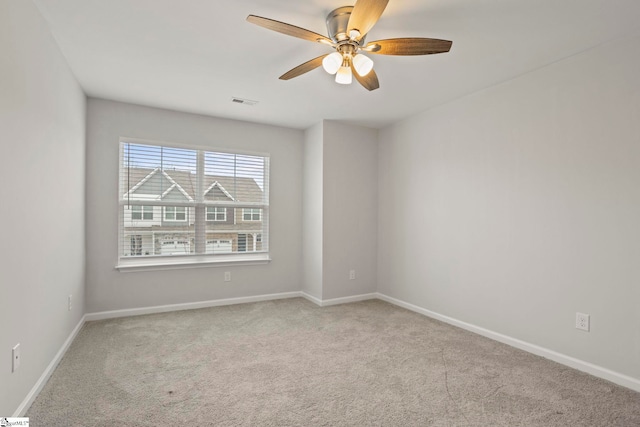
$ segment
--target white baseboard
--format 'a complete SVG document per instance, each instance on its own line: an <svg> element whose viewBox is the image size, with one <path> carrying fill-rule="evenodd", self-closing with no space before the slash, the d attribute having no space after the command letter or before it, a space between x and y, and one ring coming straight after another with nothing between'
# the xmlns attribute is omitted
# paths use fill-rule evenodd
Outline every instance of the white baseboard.
<svg viewBox="0 0 640 427"><path fill-rule="evenodd" d="M44 371L38 380L14 413L12 417L22 417L31 405L51 376L68 349L81 329L85 322L85 316L83 316L78 323Z"/></svg>
<svg viewBox="0 0 640 427"><path fill-rule="evenodd" d="M458 320L400 300L393 298L378 292L375 296L379 299L429 317L478 334L494 340L528 352L554 361L597 377L607 380L635 391L640 392L640 380L576 358L533 344L495 332L481 327Z"/></svg>
<svg viewBox="0 0 640 427"><path fill-rule="evenodd" d="M311 295L303 291L302 290L301 295L302 297L319 306L322 306L322 300Z"/></svg>
<svg viewBox="0 0 640 427"><path fill-rule="evenodd" d="M367 300L376 299L377 297L376 293L363 294L331 299L323 300L317 298L304 292L301 292L301 296L318 305L322 307L355 302L363 301Z"/></svg>
<svg viewBox="0 0 640 427"><path fill-rule="evenodd" d="M88 313L85 315L86 321L91 321L115 318L141 315L168 312L204 308L219 306L265 301L298 297L302 297L301 292L297 291L293 292L288 292L273 294L213 300L199 302L175 304L138 308Z"/></svg>

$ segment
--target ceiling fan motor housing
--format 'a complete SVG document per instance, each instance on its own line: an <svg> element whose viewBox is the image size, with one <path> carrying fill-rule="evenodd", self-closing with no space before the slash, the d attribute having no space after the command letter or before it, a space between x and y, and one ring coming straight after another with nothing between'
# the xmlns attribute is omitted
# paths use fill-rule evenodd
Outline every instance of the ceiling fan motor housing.
<svg viewBox="0 0 640 427"><path fill-rule="evenodd" d="M255 15L249 15L246 20L267 29L334 48L335 52L319 56L292 69L280 76L280 80L289 80L322 66L330 74L336 74L336 83L350 84L352 75L366 89L371 91L379 88L378 78L373 69L373 62L368 56L358 53L362 51L382 55L427 55L448 52L451 47L452 41L416 37L379 40L366 44L364 38L380 18L389 0L357 0L354 6L345 6L334 9L326 17L328 37L290 24Z"/></svg>
<svg viewBox="0 0 640 427"><path fill-rule="evenodd" d="M327 15L326 22L328 35L330 39L337 43L345 42L350 40L348 32L348 25L350 16L354 6L343 6L345 7L340 7L332 11ZM364 45L364 36L360 41L360 45Z"/></svg>

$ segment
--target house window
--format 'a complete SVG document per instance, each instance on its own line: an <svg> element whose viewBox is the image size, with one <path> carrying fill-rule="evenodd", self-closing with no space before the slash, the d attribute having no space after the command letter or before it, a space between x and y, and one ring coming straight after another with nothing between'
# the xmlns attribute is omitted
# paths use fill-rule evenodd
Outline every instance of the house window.
<svg viewBox="0 0 640 427"><path fill-rule="evenodd" d="M186 207L181 207L169 206L165 207L165 211L164 220L167 221L186 221Z"/></svg>
<svg viewBox="0 0 640 427"><path fill-rule="evenodd" d="M142 255L142 236L140 235L131 235L130 238L130 254L133 256L137 256Z"/></svg>
<svg viewBox="0 0 640 427"><path fill-rule="evenodd" d="M246 252L247 250L247 235L245 234L238 234L238 241L237 248L238 252Z"/></svg>
<svg viewBox="0 0 640 427"><path fill-rule="evenodd" d="M253 209L249 208L251 209L243 209L243 221L260 221L261 219L261 209Z"/></svg>
<svg viewBox="0 0 640 427"><path fill-rule="evenodd" d="M172 146L122 138L119 171L120 184L119 201L120 208L119 221L118 268L153 268L166 265L193 265L220 262L265 262L269 260L268 242L269 230L269 156L236 152L220 151L176 145ZM257 247L254 241L259 233L262 243ZM159 216L162 221L152 221Z"/></svg>
<svg viewBox="0 0 640 427"><path fill-rule="evenodd" d="M209 221L226 221L226 208L220 207L212 207L208 206L207 208L206 206L206 220Z"/></svg>
<svg viewBox="0 0 640 427"><path fill-rule="evenodd" d="M153 220L153 206L139 206L133 205L135 206L131 206L131 220Z"/></svg>

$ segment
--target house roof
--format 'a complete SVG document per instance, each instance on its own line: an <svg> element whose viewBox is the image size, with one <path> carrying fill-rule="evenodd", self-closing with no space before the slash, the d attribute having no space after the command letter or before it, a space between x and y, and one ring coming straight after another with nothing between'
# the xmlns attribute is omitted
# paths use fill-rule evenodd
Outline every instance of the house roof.
<svg viewBox="0 0 640 427"><path fill-rule="evenodd" d="M177 191L183 194L186 199L196 200L196 174L188 171L166 169L136 168L124 168L122 176L128 195L155 195L163 199L172 192ZM229 201L257 203L262 202L263 192L253 178L216 175L205 175L203 185L206 192L205 198L212 200L222 200L229 199Z"/></svg>

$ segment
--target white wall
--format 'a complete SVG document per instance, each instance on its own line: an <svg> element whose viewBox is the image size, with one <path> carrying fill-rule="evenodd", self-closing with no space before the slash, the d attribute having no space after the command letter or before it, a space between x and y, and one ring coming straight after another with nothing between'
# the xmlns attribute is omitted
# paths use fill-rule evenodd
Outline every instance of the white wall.
<svg viewBox="0 0 640 427"><path fill-rule="evenodd" d="M303 272L302 291L318 299L322 299L323 275L323 260L322 256L323 250L323 124L322 122L306 130L305 135L303 161Z"/></svg>
<svg viewBox="0 0 640 427"><path fill-rule="evenodd" d="M85 238L84 232L85 134L85 97L57 47L44 20L31 1L0 1L0 153L0 222L4 224L0 249L0 365L0 416L11 416L38 380L84 314L84 290ZM11 373L11 348L18 343L22 346L22 362L18 371ZM67 296L73 294L73 311L67 311Z"/></svg>
<svg viewBox="0 0 640 427"><path fill-rule="evenodd" d="M640 379L640 119L640 36L596 48L510 81L405 120L381 132L379 151L379 290L385 294L450 317L500 333ZM574 329L576 311L591 314L591 333Z"/></svg>
<svg viewBox="0 0 640 427"><path fill-rule="evenodd" d="M324 121L323 132L323 259L323 299L332 299L375 292L377 288L377 236L378 202L377 171L378 165L377 130L331 121ZM355 270L356 276L355 280L349 280L349 270Z"/></svg>
<svg viewBox="0 0 640 427"><path fill-rule="evenodd" d="M302 242L302 153L304 137L303 131L169 111L102 100L90 99L88 103L87 166L87 312L94 312L250 296L301 290ZM264 265L229 267L212 267L140 272L120 272L114 269L117 262L118 162L120 136L160 141L171 141L215 148L232 148L256 152L266 152L271 154L270 188L270 245L271 263ZM232 271L232 282L224 282L224 271Z"/></svg>

